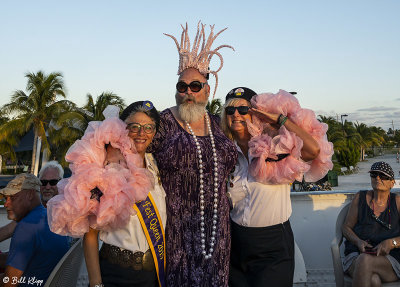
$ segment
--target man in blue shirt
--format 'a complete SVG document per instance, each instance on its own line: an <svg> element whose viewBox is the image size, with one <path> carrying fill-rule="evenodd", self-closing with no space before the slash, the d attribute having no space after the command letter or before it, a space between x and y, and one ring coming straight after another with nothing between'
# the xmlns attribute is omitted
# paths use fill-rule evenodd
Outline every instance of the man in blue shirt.
<svg viewBox="0 0 400 287"><path fill-rule="evenodd" d="M67 237L58 235L51 232L48 225L46 209L41 203L39 194L41 183L37 177L31 174L20 174L8 183L7 187L0 191L5 196L6 200L5 206L7 210L8 219L18 222L11 240L10 250L7 259L5 272L0 284L5 284L0 286L30 286L34 285L39 286L43 285L58 262L67 251L69 247Z"/></svg>
<svg viewBox="0 0 400 287"><path fill-rule="evenodd" d="M41 168L38 176L42 184L40 189L41 201L46 209L47 202L53 197L58 194L57 183L62 179L64 175L64 171L61 165L57 161L53 160L54 161L49 161L44 164ZM0 228L0 242L5 240L11 237L17 225L17 221L11 221L11 222L1 227ZM1 263L2 256L0 256L0 265Z"/></svg>

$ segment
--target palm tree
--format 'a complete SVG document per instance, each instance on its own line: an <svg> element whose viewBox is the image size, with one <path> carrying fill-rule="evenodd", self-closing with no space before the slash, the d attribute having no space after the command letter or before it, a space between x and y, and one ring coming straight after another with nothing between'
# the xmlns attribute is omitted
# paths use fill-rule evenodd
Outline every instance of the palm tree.
<svg viewBox="0 0 400 287"><path fill-rule="evenodd" d="M31 173L34 173L34 165L36 158L36 148L39 136L42 139L43 149L50 153L50 149L46 135L46 130L49 122L57 112L60 105L64 105L62 101L58 101L59 96L65 98L63 77L61 73L55 72L47 75L41 70L36 73L27 73L25 76L28 80L26 88L27 94L21 90L17 90L11 97L11 102L2 107L3 112L8 115L13 114L17 115L11 121L2 131L0 141L15 132L20 135L24 134L33 128L34 132L34 139L32 157Z"/></svg>
<svg viewBox="0 0 400 287"><path fill-rule="evenodd" d="M20 136L15 132L16 128L11 125L15 125L15 121L10 121L8 117L0 116L0 155L2 155L6 156L12 160L16 160L16 155L14 151L13 147L17 146L20 139ZM13 132L9 133L8 132L9 130Z"/></svg>
<svg viewBox="0 0 400 287"><path fill-rule="evenodd" d="M340 122L338 122L335 118L331 116L327 117L325 116L319 115L319 121L328 125L327 137L329 141L333 143L335 151L339 151L347 146L346 135Z"/></svg>
<svg viewBox="0 0 400 287"><path fill-rule="evenodd" d="M206 108L208 112L214 115L220 115L222 111L222 106L223 106L220 99L212 99L211 102L208 102Z"/></svg>
<svg viewBox="0 0 400 287"><path fill-rule="evenodd" d="M51 141L54 146L57 147L57 158L60 158L61 163L65 164L64 157L70 146L78 139L82 137L90 121L100 121L104 120L103 110L109 105L113 105L117 106L122 110L125 106L124 100L118 96L111 92L104 92L94 100L93 96L87 93L87 101L81 109L75 105L72 105L62 112L50 129Z"/></svg>
<svg viewBox="0 0 400 287"><path fill-rule="evenodd" d="M379 134L378 130L374 129L375 128L369 127L363 123L358 123L358 120L355 125L358 134L360 135L361 139L360 146L361 150L361 154L362 160L364 159L365 149L372 146L377 146L381 145L384 141L384 136Z"/></svg>

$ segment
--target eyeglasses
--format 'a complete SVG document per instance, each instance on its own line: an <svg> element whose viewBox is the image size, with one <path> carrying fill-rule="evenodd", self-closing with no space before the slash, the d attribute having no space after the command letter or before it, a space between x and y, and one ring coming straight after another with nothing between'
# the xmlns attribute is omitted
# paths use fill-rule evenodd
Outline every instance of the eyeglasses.
<svg viewBox="0 0 400 287"><path fill-rule="evenodd" d="M235 110L239 110L238 111L240 115L244 115L248 114L250 107L246 106L240 106L236 107L232 106L229 106L225 108L225 111L227 115L233 115L235 112Z"/></svg>
<svg viewBox="0 0 400 287"><path fill-rule="evenodd" d="M137 123L131 123L127 125L127 130L128 128L129 132L135 133L139 133L142 128L144 132L144 133L149 134L153 133L155 130L155 125L151 124L146 124L142 125Z"/></svg>
<svg viewBox="0 0 400 287"><path fill-rule="evenodd" d="M43 186L47 186L47 184L50 184L50 186L54 186L58 184L57 183L61 180L59 179L52 179L50 180L40 180L42 185Z"/></svg>
<svg viewBox="0 0 400 287"><path fill-rule="evenodd" d="M186 83L182 81L179 81L176 85L176 87L177 91L181 93L185 93L189 87L192 92L198 92L203 88L206 83L203 83L199 81L193 81L189 84Z"/></svg>
<svg viewBox="0 0 400 287"><path fill-rule="evenodd" d="M370 172L370 176L371 178L375 178L379 176L380 179L383 180L391 180L392 178L382 173L378 172Z"/></svg>

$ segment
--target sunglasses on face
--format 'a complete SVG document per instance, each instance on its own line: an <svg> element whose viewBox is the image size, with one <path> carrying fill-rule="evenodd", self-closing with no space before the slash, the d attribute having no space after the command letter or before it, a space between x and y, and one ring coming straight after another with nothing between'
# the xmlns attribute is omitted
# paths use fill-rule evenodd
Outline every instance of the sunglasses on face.
<svg viewBox="0 0 400 287"><path fill-rule="evenodd" d="M155 125L151 124L146 124L142 125L137 123L131 123L127 125L127 129L132 133L139 133L143 128L143 132L147 134L150 134L154 132L155 130Z"/></svg>
<svg viewBox="0 0 400 287"><path fill-rule="evenodd" d="M50 180L40 180L42 185L43 186L47 186L47 184L50 184L50 186L54 186L58 184L57 183L61 180L57 179L52 179Z"/></svg>
<svg viewBox="0 0 400 287"><path fill-rule="evenodd" d="M189 87L192 92L198 92L203 88L206 83L203 83L199 81L193 81L189 84L186 83L182 81L179 81L176 85L176 87L177 91L181 93L185 93Z"/></svg>
<svg viewBox="0 0 400 287"><path fill-rule="evenodd" d="M227 115L233 115L235 112L236 109L238 111L240 115L244 115L248 114L250 107L246 106L240 106L236 107L232 106L229 106L225 108L225 111Z"/></svg>
<svg viewBox="0 0 400 287"><path fill-rule="evenodd" d="M370 177L373 178L377 178L379 176L380 179L383 180L391 180L392 178L382 173L378 172L370 172Z"/></svg>

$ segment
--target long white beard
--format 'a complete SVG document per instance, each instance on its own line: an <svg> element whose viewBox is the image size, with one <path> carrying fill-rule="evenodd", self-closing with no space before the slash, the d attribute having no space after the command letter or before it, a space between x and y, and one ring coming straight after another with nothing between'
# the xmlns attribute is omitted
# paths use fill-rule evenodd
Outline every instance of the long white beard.
<svg viewBox="0 0 400 287"><path fill-rule="evenodd" d="M192 123L201 120L202 117L204 117L205 111L205 105L201 103L183 103L178 106L178 111L180 116L182 120L189 122L187 123Z"/></svg>

